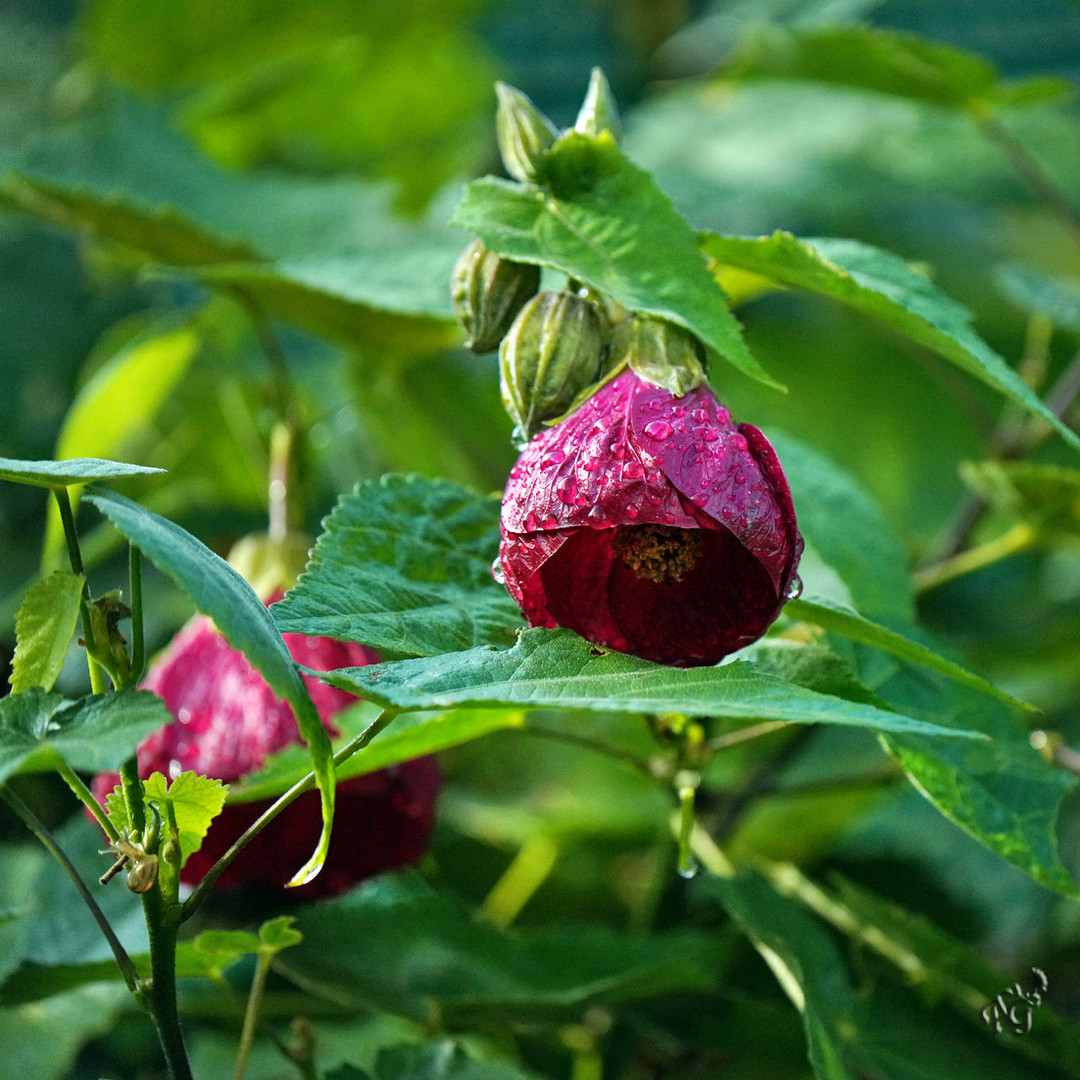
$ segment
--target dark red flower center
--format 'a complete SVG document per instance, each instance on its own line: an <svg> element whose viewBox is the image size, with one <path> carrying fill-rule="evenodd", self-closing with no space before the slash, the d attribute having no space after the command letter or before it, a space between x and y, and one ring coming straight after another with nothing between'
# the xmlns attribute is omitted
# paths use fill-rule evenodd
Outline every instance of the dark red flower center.
<svg viewBox="0 0 1080 1080"><path fill-rule="evenodd" d="M698 562L702 550L701 529L681 529L659 524L646 524L638 526L624 526L616 529L612 541L613 550L638 579L664 584L681 582Z"/></svg>

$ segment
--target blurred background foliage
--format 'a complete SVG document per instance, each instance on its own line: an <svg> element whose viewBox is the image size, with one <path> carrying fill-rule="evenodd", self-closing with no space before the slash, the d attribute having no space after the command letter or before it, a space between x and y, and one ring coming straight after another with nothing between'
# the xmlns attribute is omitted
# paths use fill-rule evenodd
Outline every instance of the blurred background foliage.
<svg viewBox="0 0 1080 1080"><path fill-rule="evenodd" d="M623 150L652 174L693 226L722 233L852 237L898 252L971 310L977 332L1044 393L1080 348L1080 246L968 110L844 85L785 66L784 32L860 21L975 51L1007 78L1080 79L1080 6L1070 0L82 0L5 0L0 15L0 455L15 458L94 455L167 467L168 482L124 489L224 552L237 537L265 527L269 432L285 413L303 425L301 524L314 534L339 493L388 469L446 476L485 491L500 489L514 457L493 360L464 354L448 301L449 270L468 237L445 224L467 178L496 170L493 80L513 83L558 123L571 124L593 64L604 67L624 114ZM636 933L693 923L701 938L670 946L695 970L653 977L654 994L616 1014L601 1000L515 1013L512 1034L525 1068L574 1079L603 1076L807 1077L799 1019L743 939L673 873L664 798L629 766L590 751L506 731L444 755L449 781L426 875L445 903L476 907L528 929L595 922ZM973 497L991 506L972 528L974 542L994 540L1052 500L1024 551L918 593L919 618L968 664L1046 710L1039 724L1080 740L1080 517L1069 485L995 463L1017 421L991 393L907 340L821 299L775 291L738 307L751 349L790 393L781 396L724 367L713 380L738 417L807 442L856 480L878 506L912 570L946 555ZM900 781L868 734L837 730L759 740L724 756L714 781L735 794L730 848L839 873L926 917L1012 981L1037 962L1048 972L1056 1007L1080 1019L1080 924L1075 903L1048 892L970 840ZM126 1005L114 987L86 987L35 1005L34 1019L11 1002L0 1013L0 1075L144 1076L152 1036L126 1013L122 1038L107 1031ZM878 1042L865 1067L887 1070L889 1039L917 1045L934 1017L925 1060L878 1076L1072 1076L974 1039L972 1023L925 1002L862 955L855 975L894 1011L859 1016ZM58 553L41 490L0 486L0 649L11 658L13 615L24 588ZM99 948L42 905L43 858L4 817L0 913L41 909L37 943L18 955L52 963L96 958ZM1080 113L1075 95L1056 93L1037 106L1004 110L999 122L1072 204L1080 208ZM360 979L299 1008L318 1020L325 1060L378 1069L377 1048L418 1038L423 1026L340 1004L371 991ZM225 1074L238 1018L212 996L221 989L187 993L199 1075ZM184 599L151 575L149 637L160 645L188 614ZM460 1016L451 1025L477 1059L506 1057L511 1035ZM72 812L64 795L40 779L23 785L59 824ZM89 515L88 554L107 583L115 554ZM1044 466L1076 466L1061 440L1044 439L1031 456ZM271 1020L289 1019L297 992L284 981L270 997ZM1063 850L1076 866L1080 821L1070 809L1061 822ZM525 906L490 891L515 864ZM586 736L612 720L564 715L552 722ZM252 1060L249 1076L278 1076L281 1059L268 1049ZM80 692L77 663L60 684ZM416 932L438 932L441 907Z"/></svg>

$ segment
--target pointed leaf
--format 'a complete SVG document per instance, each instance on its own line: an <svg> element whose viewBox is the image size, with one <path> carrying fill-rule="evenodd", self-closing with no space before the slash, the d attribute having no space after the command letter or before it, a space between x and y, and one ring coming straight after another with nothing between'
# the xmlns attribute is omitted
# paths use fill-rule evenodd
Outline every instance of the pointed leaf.
<svg viewBox="0 0 1080 1080"><path fill-rule="evenodd" d="M352 495L342 498L330 517L299 582L272 611L281 630L355 641L399 654L428 655L489 643L509 644L522 616L509 596L491 577L491 564L498 548L499 500L480 496L449 482L422 478L392 476L359 485Z"/></svg>
<svg viewBox="0 0 1080 1080"><path fill-rule="evenodd" d="M322 798L324 829L316 851L294 880L297 884L314 876L325 860L333 814L334 788L330 741L301 677L270 614L249 584L226 562L180 526L113 492L97 488L84 497L94 505L163 572L191 596L198 610L212 619L231 646L242 652L277 694L289 702L294 712L302 737L306 740Z"/></svg>
<svg viewBox="0 0 1080 1080"><path fill-rule="evenodd" d="M358 695L400 709L513 706L585 708L646 713L684 713L688 715L854 725L881 731L912 731L964 739L982 737L959 727L953 729L814 692L759 672L742 660L715 667L677 669L595 647L569 630L525 629L512 649L503 652L490 646L428 658L320 673L320 678Z"/></svg>
<svg viewBox="0 0 1080 1080"><path fill-rule="evenodd" d="M818 238L804 241L781 231L766 238L740 238L706 234L703 249L718 260L845 303L932 350L1013 401L1050 423L1067 442L1080 449L1080 437L1059 420L1006 362L971 329L970 314L896 256L853 240Z"/></svg>
<svg viewBox="0 0 1080 1080"><path fill-rule="evenodd" d="M171 717L160 698L149 692L128 690L74 700L33 688L0 699L0 782L17 771L43 771L53 768L58 757L74 769L93 772L116 768L133 753L137 743L153 731L169 722Z"/></svg>
<svg viewBox="0 0 1080 1080"><path fill-rule="evenodd" d="M161 474L166 471L162 469L91 458L81 458L65 461L32 461L0 458L0 480L8 480L20 483L53 488L85 483L96 480L113 480L135 475Z"/></svg>
<svg viewBox="0 0 1080 1080"><path fill-rule="evenodd" d="M863 644L872 646L897 657L936 671L955 681L1017 707L1034 712L1036 708L998 689L988 682L959 665L940 656L927 647L864 617L849 607L824 597L805 596L788 603L785 610L790 616L809 622Z"/></svg>
<svg viewBox="0 0 1080 1080"><path fill-rule="evenodd" d="M487 177L469 184L452 222L477 234L489 249L519 261L552 267L603 292L627 308L676 322L695 334L713 354L718 354L752 378L780 389L748 351L739 326L701 256L695 235L650 176L623 156L607 132L596 139L573 131L566 133L545 157L542 188Z"/></svg>
<svg viewBox="0 0 1080 1080"><path fill-rule="evenodd" d="M10 680L13 693L20 693L34 686L49 692L59 674L76 627L85 580L83 576L64 571L58 571L28 589L16 616L16 643Z"/></svg>

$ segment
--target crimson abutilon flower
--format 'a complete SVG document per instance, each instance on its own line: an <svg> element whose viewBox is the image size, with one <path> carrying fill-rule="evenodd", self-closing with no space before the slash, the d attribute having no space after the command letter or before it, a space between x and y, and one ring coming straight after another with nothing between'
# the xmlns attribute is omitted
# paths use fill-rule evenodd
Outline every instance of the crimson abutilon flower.
<svg viewBox="0 0 1080 1080"><path fill-rule="evenodd" d="M789 487L774 450L757 427L737 423L704 383L679 397L626 369L560 423L541 432L526 446L510 475L502 505L500 554L496 571L532 626L568 627L596 644L675 666L709 665L760 637L800 586L796 571L803 544L797 528Z"/></svg>
<svg viewBox="0 0 1080 1080"><path fill-rule="evenodd" d="M149 670L141 686L162 698L176 720L149 736L137 749L139 773L144 779L157 770L170 779L184 770L232 783L261 767L270 755L300 740L292 709L279 699L242 654L231 647L209 619L198 615L185 626ZM441 779L433 759L422 758L338 783L335 818L328 858L322 871L311 883L289 890L291 895L308 898L335 894L368 877L415 861L425 850ZM218 878L215 888L227 890L249 885L282 888L316 846L321 830L321 804L316 790L302 795L255 838ZM195 884L271 803L267 800L226 806L212 824L199 850L190 854L181 871L181 881ZM365 665L378 659L365 647L322 637L286 633L283 638L294 661L316 670ZM306 675L305 681L323 723L333 735L332 717L358 699ZM115 774L102 774L94 780L94 793L101 801L119 780Z"/></svg>

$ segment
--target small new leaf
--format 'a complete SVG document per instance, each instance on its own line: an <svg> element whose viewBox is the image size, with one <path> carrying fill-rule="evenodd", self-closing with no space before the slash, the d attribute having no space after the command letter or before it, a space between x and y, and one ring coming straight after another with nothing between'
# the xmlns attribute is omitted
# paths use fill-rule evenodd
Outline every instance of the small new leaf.
<svg viewBox="0 0 1080 1080"><path fill-rule="evenodd" d="M79 604L85 581L82 576L58 570L29 589L23 599L16 617L16 645L10 678L13 694L35 687L50 691L59 674L79 616Z"/></svg>
<svg viewBox="0 0 1080 1080"><path fill-rule="evenodd" d="M180 773L169 786L163 774L156 772L144 781L144 799L149 817L151 803L157 804L163 820L170 821L170 810L177 827L183 861L199 848L213 819L221 812L229 788L220 781L190 772ZM122 834L129 831L130 825L121 787L117 787L106 798L106 810L113 823Z"/></svg>

